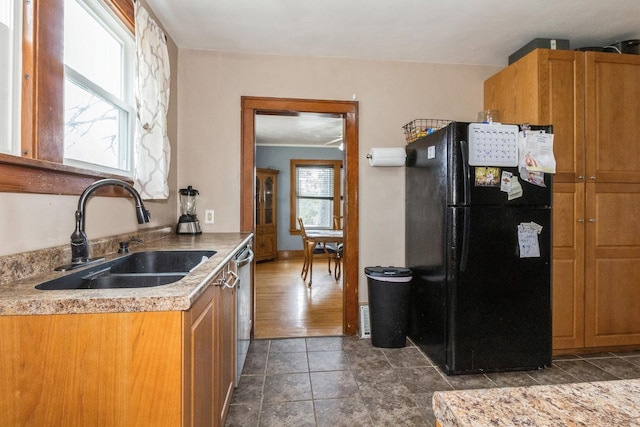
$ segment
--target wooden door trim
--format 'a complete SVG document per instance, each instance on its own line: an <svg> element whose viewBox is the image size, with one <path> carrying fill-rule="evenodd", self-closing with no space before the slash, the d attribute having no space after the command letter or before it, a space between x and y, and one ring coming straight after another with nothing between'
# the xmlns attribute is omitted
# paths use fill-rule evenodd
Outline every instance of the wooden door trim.
<svg viewBox="0 0 640 427"><path fill-rule="evenodd" d="M290 114L298 112L323 113L335 114L345 118L344 144L345 150L345 161L344 228L345 233L344 240L345 249L343 263L343 334L352 336L358 332L358 283L359 261L358 241L359 237L358 194L359 165L358 160L358 102L354 101L313 100L305 99L254 97L241 97L241 201L241 232L254 232L255 222L254 192L255 178L255 112L273 114Z"/></svg>

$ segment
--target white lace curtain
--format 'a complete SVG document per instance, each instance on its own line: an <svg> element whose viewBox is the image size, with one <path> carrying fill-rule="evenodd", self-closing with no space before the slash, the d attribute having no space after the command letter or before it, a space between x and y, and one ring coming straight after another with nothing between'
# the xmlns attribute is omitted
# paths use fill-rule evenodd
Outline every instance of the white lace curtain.
<svg viewBox="0 0 640 427"><path fill-rule="evenodd" d="M144 199L165 199L169 197L168 179L170 160L170 146L167 134L167 114L170 90L170 66L165 34L144 8L136 0L135 10L136 60L137 60L135 89L136 113L134 152L134 185Z"/></svg>

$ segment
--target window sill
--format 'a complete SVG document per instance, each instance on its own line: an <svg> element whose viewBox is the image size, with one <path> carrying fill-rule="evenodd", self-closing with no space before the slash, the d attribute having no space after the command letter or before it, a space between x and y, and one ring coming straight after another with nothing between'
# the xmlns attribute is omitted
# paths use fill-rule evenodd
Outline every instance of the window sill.
<svg viewBox="0 0 640 427"><path fill-rule="evenodd" d="M14 156L0 153L0 192L49 194L66 195L80 195L85 188L98 179L107 178L116 178L132 183L131 178L106 173L102 173L46 161ZM108 187L102 195L123 195L126 193L115 187Z"/></svg>

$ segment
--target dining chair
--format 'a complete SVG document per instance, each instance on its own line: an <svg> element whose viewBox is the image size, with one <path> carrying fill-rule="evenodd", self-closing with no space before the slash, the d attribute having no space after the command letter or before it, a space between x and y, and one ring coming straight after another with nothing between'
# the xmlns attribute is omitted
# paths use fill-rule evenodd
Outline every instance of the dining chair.
<svg viewBox="0 0 640 427"><path fill-rule="evenodd" d="M299 225L303 244L303 257L304 257L301 275L305 281L309 275L309 281L308 285L311 286L313 273L313 256L322 254L327 257L329 275L331 273L331 262L333 259L336 265L334 269L334 274L338 274L335 270L339 268L338 263L338 250L334 246L327 244L318 244L307 236L306 230L302 218L298 218ZM336 280L340 277L338 276L336 276Z"/></svg>
<svg viewBox="0 0 640 427"><path fill-rule="evenodd" d="M342 228L342 226L343 216L334 215L333 218L333 229L336 230L341 230Z"/></svg>
<svg viewBox="0 0 640 427"><path fill-rule="evenodd" d="M343 242L335 245L336 252L334 272L334 276L336 281L340 279L341 273L341 265L343 254ZM333 215L333 230L342 230L343 216Z"/></svg>
<svg viewBox="0 0 640 427"><path fill-rule="evenodd" d="M301 275L305 281L307 276L309 265L309 243L304 226L302 218L297 218L300 230L300 234L302 239L303 247L303 264L301 272Z"/></svg>
<svg viewBox="0 0 640 427"><path fill-rule="evenodd" d="M336 250L334 259L335 263L334 268L334 276L336 281L340 280L341 274L341 267L344 248L343 250L343 244L341 243L336 246Z"/></svg>

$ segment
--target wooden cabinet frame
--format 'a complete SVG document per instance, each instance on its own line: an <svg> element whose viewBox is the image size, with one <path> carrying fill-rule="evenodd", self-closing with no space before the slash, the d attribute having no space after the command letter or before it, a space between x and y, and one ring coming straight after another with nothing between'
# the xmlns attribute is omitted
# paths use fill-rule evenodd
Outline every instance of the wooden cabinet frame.
<svg viewBox="0 0 640 427"><path fill-rule="evenodd" d="M503 121L513 123L554 124L554 145L557 163L557 173L554 180L554 255L553 348L561 352L583 348L608 347L640 344L640 286L640 228L637 221L640 210L640 146L637 142L637 125L640 121L640 56L593 52L560 51L537 49L485 81L485 109L500 109Z"/></svg>

